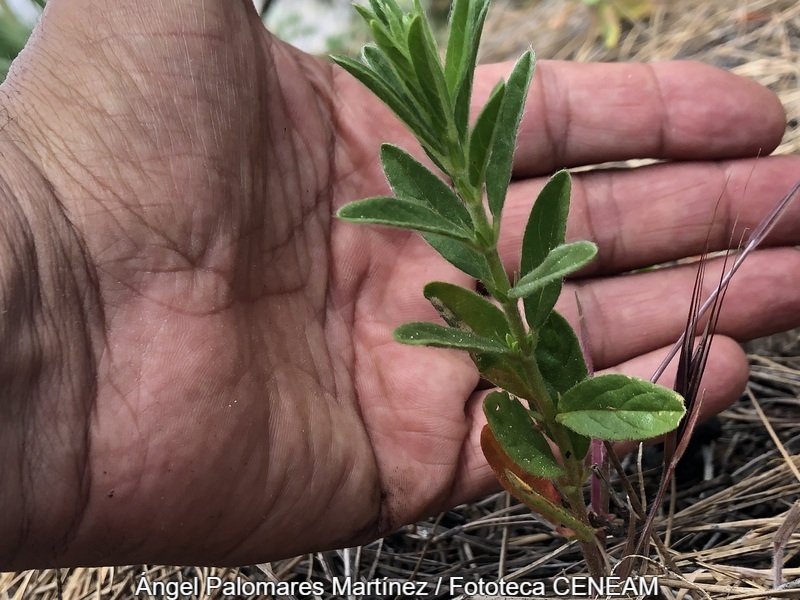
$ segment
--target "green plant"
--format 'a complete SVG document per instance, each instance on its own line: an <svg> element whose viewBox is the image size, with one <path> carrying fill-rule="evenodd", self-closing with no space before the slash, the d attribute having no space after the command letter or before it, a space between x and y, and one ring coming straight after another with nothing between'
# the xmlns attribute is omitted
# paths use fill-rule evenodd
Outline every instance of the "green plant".
<svg viewBox="0 0 800 600"><path fill-rule="evenodd" d="M654 8L653 0L582 0L584 4L592 8L596 16L600 33L607 48L613 48L617 46L620 38L623 19L631 22L647 17L653 12Z"/></svg>
<svg viewBox="0 0 800 600"><path fill-rule="evenodd" d="M376 43L363 48L360 62L340 56L334 59L384 101L416 136L428 157L447 177L442 179L402 149L388 144L381 148L381 161L394 196L368 198L342 206L337 215L347 221L391 226L415 230L449 262L479 281L496 303L468 289L444 282L430 282L423 291L447 325L422 322L404 324L393 332L397 342L468 351L482 375L502 390L488 394L483 406L488 422L482 436L483 452L505 488L581 543L593 575L603 571L595 539L596 533L582 491L589 473L585 460L592 438L606 441L639 440L661 435L677 427L685 411L682 399L676 392L643 380L615 374L590 377L578 338L567 321L554 310L565 277L587 265L596 256L597 246L587 241L565 242L571 178L566 171L556 172L535 200L523 238L519 277L510 281L497 250L503 206L510 180L516 137L534 67L534 56L529 50L518 60L506 82L499 82L472 126L468 118L477 51L489 0L456 0L452 9L446 53L443 65L430 27L418 0L410 13L404 13L394 0L370 0L369 7L355 7L370 27ZM549 441L558 446L561 462L552 452Z"/></svg>
<svg viewBox="0 0 800 600"><path fill-rule="evenodd" d="M0 0L0 82L4 81L11 63L23 48L31 33L31 29L9 6L6 0ZM32 0L31 3L42 9L45 4L44 0Z"/></svg>

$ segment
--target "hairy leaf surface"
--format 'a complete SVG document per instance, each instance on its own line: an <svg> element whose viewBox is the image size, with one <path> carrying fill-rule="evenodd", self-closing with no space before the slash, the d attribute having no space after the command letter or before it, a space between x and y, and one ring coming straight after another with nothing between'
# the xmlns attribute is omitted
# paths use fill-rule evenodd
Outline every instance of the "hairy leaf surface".
<svg viewBox="0 0 800 600"><path fill-rule="evenodd" d="M505 392L493 392L484 399L484 410L489 426L498 442L507 455L526 472L539 477L554 478L563 474L563 470L556 461L546 439L535 426L528 412L520 402Z"/></svg>
<svg viewBox="0 0 800 600"><path fill-rule="evenodd" d="M564 394L559 402L557 420L567 427L583 435L609 441L641 440L658 436L676 428L685 412L683 400L676 392L641 379L619 374L607 374L585 380Z"/></svg>

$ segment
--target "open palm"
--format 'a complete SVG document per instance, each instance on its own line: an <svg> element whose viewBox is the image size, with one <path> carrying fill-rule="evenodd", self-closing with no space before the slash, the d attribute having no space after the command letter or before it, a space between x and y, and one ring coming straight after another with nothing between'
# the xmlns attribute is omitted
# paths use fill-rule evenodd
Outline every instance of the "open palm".
<svg viewBox="0 0 800 600"><path fill-rule="evenodd" d="M53 564L170 563L248 563L375 538L399 525L488 491L494 484L478 448L480 380L466 355L404 346L392 342L391 329L406 321L436 319L420 290L429 279L471 284L414 234L337 222L332 215L346 201L387 192L376 156L383 140L419 150L388 111L339 68L282 44L265 31L249 3L177 0L130 3L52 0L37 32L0 91L0 113L8 117L0 136L4 206L4 335L15 352L3 359L0 494L7 511L0 519L0 567ZM800 173L798 160L776 159L757 163L688 163L592 174L579 178L569 236L591 238L601 246L598 266L564 295L581 294L595 364L647 374L659 350L681 331L693 274L689 269L622 277L617 273L702 251L712 206L724 195L713 245L727 245L726 219L746 179L753 201L740 211L740 223L749 227ZM503 246L509 272L516 268L522 225L544 175L556 168L641 156L700 160L751 155L777 144L783 113L767 91L701 65L597 66L541 64L531 94L505 217ZM738 338L790 326L800 304L796 253L784 248L753 259L748 282L761 290L753 299L744 287L731 289L721 331ZM720 339L709 371L717 377L707 403L714 410L737 395L747 371L736 344ZM476 89L476 106L509 65L484 68ZM774 241L798 243L787 226Z"/></svg>

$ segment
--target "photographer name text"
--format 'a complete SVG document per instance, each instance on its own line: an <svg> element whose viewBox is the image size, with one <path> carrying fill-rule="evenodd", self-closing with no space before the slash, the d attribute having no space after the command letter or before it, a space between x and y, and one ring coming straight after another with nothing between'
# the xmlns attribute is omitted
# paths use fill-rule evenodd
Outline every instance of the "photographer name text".
<svg viewBox="0 0 800 600"><path fill-rule="evenodd" d="M177 581L150 580L145 576L136 581L135 596L142 598L148 597L166 600L178 600L212 594L245 597L285 595L304 597L331 595L338 597L434 597L446 595L542 598L627 597L654 595L658 593L659 585L657 577L605 577L601 578L581 577L558 577L550 581L520 581L470 580L463 577L441 577L432 581L415 581L388 579L363 580L345 577L334 577L329 581L254 581L241 577L226 579L214 576Z"/></svg>

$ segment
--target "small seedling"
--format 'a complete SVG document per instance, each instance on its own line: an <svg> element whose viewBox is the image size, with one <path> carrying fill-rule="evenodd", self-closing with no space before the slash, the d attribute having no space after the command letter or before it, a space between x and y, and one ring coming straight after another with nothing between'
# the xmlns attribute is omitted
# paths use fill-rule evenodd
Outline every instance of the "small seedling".
<svg viewBox="0 0 800 600"><path fill-rule="evenodd" d="M583 544L593 573L602 572L582 488L588 474L584 461L592 438L613 441L646 439L675 429L685 411L680 395L647 381L618 374L590 377L578 339L568 322L554 310L565 277L590 263L598 249L589 241L565 242L571 178L566 171L556 172L535 200L523 238L518 280L510 280L497 253L502 211L511 176L513 151L535 62L530 50L518 60L507 81L498 83L472 126L468 118L478 46L489 0L455 0L443 65L431 29L418 0L410 13L403 12L394 0L371 0L369 7L356 7L372 31L376 44L364 47L360 62L338 56L335 60L383 100L416 136L429 159L447 176L444 180L404 150L388 144L381 148L381 162L394 196L368 198L343 206L337 214L342 220L415 229L447 260L480 282L497 304L471 290L444 282L427 283L423 292L447 325L423 322L403 324L393 334L398 342L467 351L483 376L501 389L486 396L484 408L488 423L480 439L486 458L507 490ZM550 441L559 448L561 463L551 451Z"/></svg>
<svg viewBox="0 0 800 600"><path fill-rule="evenodd" d="M359 62L342 56L333 59L379 97L414 134L431 162L444 174L444 179L403 149L386 143L380 153L384 172L394 195L368 198L342 206L337 215L347 221L416 230L446 260L476 280L492 299L449 282L430 282L422 290L445 323L418 322L401 325L393 334L398 342L468 352L482 376L499 388L486 396L483 407L488 423L480 436L484 454L504 488L555 525L565 536L580 541L592 575L604 575L594 519L584 497L584 485L591 471L585 461L591 445L602 456L602 443L653 438L675 430L686 412L682 395L648 381L619 374L590 376L578 337L564 317L554 310L565 277L580 270L594 258L598 248L589 241L565 242L571 184L569 172L561 171L552 176L534 201L523 237L518 277L509 278L497 250L503 207L510 181L514 148L534 67L533 52L522 54L505 82L498 82L474 123L470 123L470 107L477 52L489 0L454 0L445 55L443 62L419 0L405 13L394 0L369 0L369 6L355 7L372 32L376 44L364 47ZM551 450L556 445L560 459Z"/></svg>
<svg viewBox="0 0 800 600"><path fill-rule="evenodd" d="M621 36L622 24L624 20L632 22L650 16L654 9L654 0L582 0L584 4L592 8L597 18L599 31L606 48L615 48L618 44Z"/></svg>

